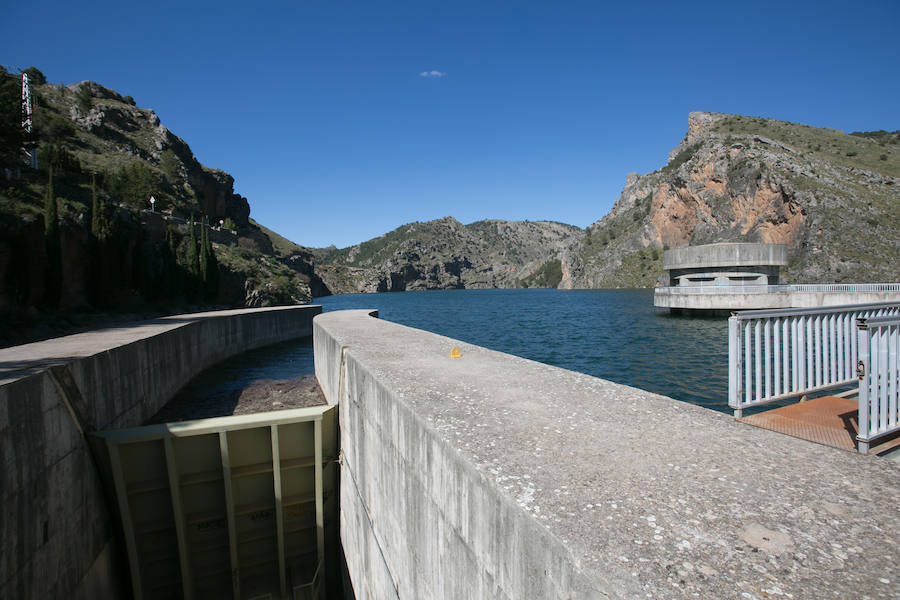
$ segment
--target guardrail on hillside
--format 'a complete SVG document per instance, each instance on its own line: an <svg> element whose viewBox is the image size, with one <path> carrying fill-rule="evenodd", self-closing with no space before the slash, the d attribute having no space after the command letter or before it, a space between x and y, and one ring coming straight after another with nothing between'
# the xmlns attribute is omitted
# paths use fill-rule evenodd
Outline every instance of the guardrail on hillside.
<svg viewBox="0 0 900 600"><path fill-rule="evenodd" d="M856 370L860 343L855 326L855 320L900 315L900 302L804 309L751 310L734 313L729 320L729 405L734 411L735 417L741 417L743 409L798 397L810 393L850 386L858 380Z"/></svg>
<svg viewBox="0 0 900 600"><path fill-rule="evenodd" d="M898 392L900 375L900 315L895 313L891 316L887 316L858 319L857 323L859 330L859 360L857 369L859 381L858 446L860 453L867 453L872 440L900 429L898 418L900 399Z"/></svg>
<svg viewBox="0 0 900 600"><path fill-rule="evenodd" d="M668 286L655 288L655 293L659 295L700 294L722 294L733 293L737 294L758 293L803 292L813 293L822 292L869 292L900 291L900 283L868 283L864 284L795 284L773 285L703 285L681 286Z"/></svg>

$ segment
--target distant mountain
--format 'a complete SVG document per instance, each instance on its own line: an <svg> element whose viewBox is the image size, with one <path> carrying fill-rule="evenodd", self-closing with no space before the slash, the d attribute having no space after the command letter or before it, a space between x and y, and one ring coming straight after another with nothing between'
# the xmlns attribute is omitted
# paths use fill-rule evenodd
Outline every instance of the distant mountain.
<svg viewBox="0 0 900 600"><path fill-rule="evenodd" d="M340 250L333 248L315 250L316 271L332 293L468 288L556 287L562 277L559 258L567 248L581 239L583 232L579 227L548 221L530 222L487 220L464 225L450 216L433 221L406 224L380 237Z"/></svg>
<svg viewBox="0 0 900 600"><path fill-rule="evenodd" d="M662 280L662 252L665 248L725 241L777 242L788 245L789 261L781 279L791 282L900 281L900 132L843 132L753 117L699 112L689 115L687 135L671 153L665 167L645 175L631 174L610 213L585 229L555 222L486 220L464 225L451 217L403 225L377 238L346 248L309 249L291 242L250 219L250 204L234 191L230 174L201 165L186 143L169 131L151 109L139 108L133 99L90 81L67 86L47 84L37 69L29 69L36 104L34 132L29 140L20 130L20 77L0 69L0 310L128 309L142 305L173 307L204 305L255 306L303 302L332 293L465 288L553 287L570 288L649 287ZM37 172L24 166L20 147L32 143L40 160ZM214 270L207 257L196 254L205 246L214 252ZM151 194L157 200L153 213L147 209Z"/></svg>
<svg viewBox="0 0 900 600"><path fill-rule="evenodd" d="M231 174L201 165L186 142L167 129L152 110L138 107L132 98L90 81L65 86L48 84L38 69L29 69L32 96L35 100L33 144L38 157L38 171L23 166L19 149L24 140L19 128L21 77L0 69L0 278L0 310L34 309L63 310L91 308L131 310L147 305L159 308L198 305L256 306L309 302L313 293L327 293L313 271L311 252L284 239L251 220L248 200L235 193ZM60 293L52 293L53 251L48 250L45 228L48 192L55 196L62 264ZM205 274L206 258L192 255L190 221L193 216L196 249L207 231L220 273L213 279ZM150 196L157 200L151 213Z"/></svg>
<svg viewBox="0 0 900 600"><path fill-rule="evenodd" d="M662 279L661 249L728 241L783 243L788 246L789 264L781 271L784 282L863 282L900 281L900 132L859 132L848 135L840 131L766 119L715 113L691 112L688 132L663 168L643 176L629 174L623 191L610 213L586 229L585 235L568 248L561 260L563 275L560 288L647 287Z"/></svg>
<svg viewBox="0 0 900 600"><path fill-rule="evenodd" d="M790 263L782 270L784 282L853 282L900 281L900 132L844 132L754 117L698 112L690 114L688 133L662 168L646 175L630 174L622 193L610 213L586 229L550 222L481 221L464 226L450 217L431 222L408 224L377 238L349 248L314 250L315 270L334 293L429 289L539 286L569 288L650 287L663 280L662 253L666 248L729 241L748 241L787 244Z"/></svg>

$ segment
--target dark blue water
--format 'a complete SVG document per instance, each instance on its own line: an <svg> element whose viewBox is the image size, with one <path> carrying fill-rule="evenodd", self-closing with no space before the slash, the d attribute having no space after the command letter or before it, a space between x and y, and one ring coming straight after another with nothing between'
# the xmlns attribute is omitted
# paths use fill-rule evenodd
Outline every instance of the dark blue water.
<svg viewBox="0 0 900 600"><path fill-rule="evenodd" d="M324 311L358 308L378 308L380 318L440 334L474 344L651 391L721 411L727 411L727 319L670 316L666 310L653 307L653 290L586 290L526 289L522 290L461 290L343 295L317 298L314 302L322 305Z"/></svg>

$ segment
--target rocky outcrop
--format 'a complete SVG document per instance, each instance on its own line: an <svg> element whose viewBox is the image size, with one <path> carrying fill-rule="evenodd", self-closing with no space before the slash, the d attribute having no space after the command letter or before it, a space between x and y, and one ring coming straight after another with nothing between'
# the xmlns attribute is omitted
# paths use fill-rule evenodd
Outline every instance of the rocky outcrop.
<svg viewBox="0 0 900 600"><path fill-rule="evenodd" d="M205 215L213 223L230 218L238 227L247 227L250 210L248 201L233 191L234 178L226 172L201 165L187 144L163 125L154 111L136 106L132 100L95 82L85 81L65 87L46 85L36 87L35 93L40 99L37 121L54 122L65 118L77 129L72 135L52 140L67 147L89 171L114 174L115 170L137 160L148 166L159 175L159 199L170 214L187 218L190 214Z"/></svg>
<svg viewBox="0 0 900 600"><path fill-rule="evenodd" d="M609 215L589 227L582 242L572 246L563 258L563 288L590 287L649 286L661 278L661 249L726 241L781 243L788 245L790 263L783 271L782 279L790 282L900 281L896 236L900 225L900 157L895 145L841 132L777 121L713 113L690 113L688 134L670 154L666 167L644 176L629 175L622 193Z"/></svg>
<svg viewBox="0 0 900 600"><path fill-rule="evenodd" d="M316 269L331 292L369 292L443 289L519 287L524 279L531 275L549 260L558 258L568 246L578 240L582 233L579 228L555 222L523 222L490 220L464 225L451 216L429 222L407 224L383 236L343 250L321 249L316 251Z"/></svg>
<svg viewBox="0 0 900 600"><path fill-rule="evenodd" d="M166 128L152 110L138 107L134 100L89 80L68 86L43 84L35 77L31 90L36 100L35 128L40 170L16 170L16 177L7 174L0 190L0 311L20 312L101 310L165 312L167 305L184 312L193 305L260 306L309 302L312 292L329 293L314 272L311 253L251 221L249 201L234 192L234 178L226 172L202 166L186 143ZM61 265L58 283L61 294L50 293L48 259L45 254L44 207L51 162L54 166L52 187L57 201ZM190 265L188 222L193 215L196 221L197 240L206 222L219 267L219 276L209 280ZM93 231L91 213L95 200L103 208L104 232ZM18 93L19 79L0 68L0 85ZM177 256L168 260L170 243L166 241L167 228L172 230ZM154 213L148 210L150 194L157 200ZM277 236L281 243L278 249L272 241Z"/></svg>

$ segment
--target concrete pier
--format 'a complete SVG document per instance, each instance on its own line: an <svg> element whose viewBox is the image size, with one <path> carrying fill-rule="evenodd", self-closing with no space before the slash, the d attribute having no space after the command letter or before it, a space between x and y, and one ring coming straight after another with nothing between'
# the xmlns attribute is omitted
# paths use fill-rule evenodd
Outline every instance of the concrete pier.
<svg viewBox="0 0 900 600"><path fill-rule="evenodd" d="M320 306L293 306L181 315L0 350L0 492L4 509L0 513L0 598L33 599L58 598L127 598L124 583L127 571L123 550L115 544L115 511L104 492L85 434L91 431L139 425L156 412L181 387L202 370L234 354L273 343L310 335L312 318L322 310Z"/></svg>
<svg viewBox="0 0 900 600"><path fill-rule="evenodd" d="M341 479L341 533L350 579L358 599L377 598L691 598L742 599L899 598L900 588L895 562L900 553L900 474L895 463L829 448L735 422L731 417L640 390L474 346L370 317L367 311L345 311L318 315L313 326L317 377L330 403L339 403L343 459ZM449 357L454 346L460 347L460 358Z"/></svg>
<svg viewBox="0 0 900 600"><path fill-rule="evenodd" d="M727 314L733 311L786 308L808 308L865 304L900 301L900 283L884 283L880 284L813 284L726 286L683 286L657 287L654 291L654 305L676 311L709 311Z"/></svg>
<svg viewBox="0 0 900 600"><path fill-rule="evenodd" d="M740 243L716 243L665 250L662 265L669 275L669 286L654 288L654 305L678 312L726 313L743 310L789 308L805 308L900 301L900 283L822 284L780 284L780 267L787 265L787 250L783 244Z"/></svg>
<svg viewBox="0 0 900 600"><path fill-rule="evenodd" d="M670 286L716 285L721 286L758 284L765 285L779 283L779 268L787 264L787 248L782 244L740 243L716 243L697 246L691 246L666 250L663 255L663 268L669 272Z"/></svg>

